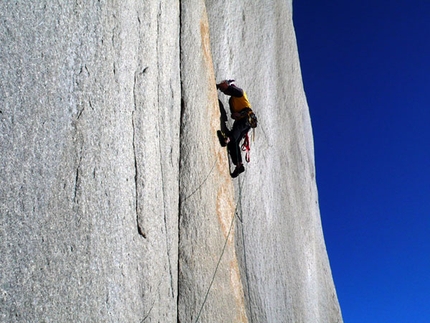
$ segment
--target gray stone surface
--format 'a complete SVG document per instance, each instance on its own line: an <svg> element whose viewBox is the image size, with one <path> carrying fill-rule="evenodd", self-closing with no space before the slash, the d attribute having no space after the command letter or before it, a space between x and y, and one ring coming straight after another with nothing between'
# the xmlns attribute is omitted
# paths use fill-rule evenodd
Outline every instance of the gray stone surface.
<svg viewBox="0 0 430 323"><path fill-rule="evenodd" d="M292 19L291 1L200 1L128 1L42 1L0 2L0 245L0 322L196 322L316 322L342 322L322 234L316 188L311 124L302 82ZM226 150L218 145L216 131L220 125L219 98L226 106L227 98L216 91L215 81L232 77L246 90L260 121L252 147L251 160L246 172L234 181L230 179Z"/></svg>
<svg viewBox="0 0 430 323"><path fill-rule="evenodd" d="M180 322L218 322L245 322L246 316L238 264L235 254L234 235L231 230L235 214L235 207L233 186L229 173L226 151L220 147L216 134L220 124L218 103L210 44L209 26L204 1L181 1L181 66L182 96L183 100L181 130L181 163L180 206L179 283L178 316Z"/></svg>
<svg viewBox="0 0 430 323"><path fill-rule="evenodd" d="M177 2L99 1L64 1L60 3L49 1L4 1L0 3L1 81L1 168L0 177L1 271L0 322L139 322L147 316L147 321L160 322L176 321L177 278L177 231L180 98L179 59L179 6Z"/></svg>
<svg viewBox="0 0 430 323"><path fill-rule="evenodd" d="M342 320L325 247L320 219L315 174L312 131L309 113L301 77L298 53L292 19L292 1L231 1L227 3L207 0L207 7L210 25L211 45L217 79L232 78L247 91L251 103L259 119L259 126L256 130L255 141L251 146L251 162L247 167L247 171L235 183L236 200L240 208L240 220L236 221L236 249L240 259L241 274L245 292L247 314L249 322L341 322Z"/></svg>

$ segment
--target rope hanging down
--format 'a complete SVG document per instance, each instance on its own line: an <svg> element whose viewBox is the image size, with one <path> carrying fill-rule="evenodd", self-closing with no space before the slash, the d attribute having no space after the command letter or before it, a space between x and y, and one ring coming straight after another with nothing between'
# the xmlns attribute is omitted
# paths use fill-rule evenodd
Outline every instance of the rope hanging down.
<svg viewBox="0 0 430 323"><path fill-rule="evenodd" d="M216 274L219 268L221 261L222 258L225 252L227 245L233 226L235 217L237 216L242 223L242 219L243 218L239 217L239 213L242 213L242 207L241 203L242 199L242 187L243 181L239 183L238 202L236 204L235 210L233 215L231 221L228 233L226 238L224 244L222 251L220 255L214 272L211 281L207 290L203 301L197 316L194 322L195 323L197 323L201 315L203 309L208 297L210 291L214 282Z"/></svg>
<svg viewBox="0 0 430 323"><path fill-rule="evenodd" d="M226 238L224 244L221 254L219 258L214 272L210 283L206 293L204 299L197 316L195 321L193 322L197 323L199 319L202 312L204 306L207 300L209 292L210 292L212 286L221 261L222 257L224 254L233 225L236 214L236 211L235 213L232 217L229 230Z"/></svg>

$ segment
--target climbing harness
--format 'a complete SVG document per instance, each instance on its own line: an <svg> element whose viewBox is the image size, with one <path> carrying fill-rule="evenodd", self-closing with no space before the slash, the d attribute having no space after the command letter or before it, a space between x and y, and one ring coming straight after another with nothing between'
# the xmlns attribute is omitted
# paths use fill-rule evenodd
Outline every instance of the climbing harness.
<svg viewBox="0 0 430 323"><path fill-rule="evenodd" d="M248 164L250 161L250 146L248 133L246 133L244 139L244 141L241 147L241 150L244 151L245 151L245 159Z"/></svg>

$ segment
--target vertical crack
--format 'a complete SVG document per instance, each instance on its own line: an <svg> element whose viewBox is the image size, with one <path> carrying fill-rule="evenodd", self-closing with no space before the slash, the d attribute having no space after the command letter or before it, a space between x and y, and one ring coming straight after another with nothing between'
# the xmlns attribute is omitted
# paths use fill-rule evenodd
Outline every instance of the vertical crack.
<svg viewBox="0 0 430 323"><path fill-rule="evenodd" d="M161 181L164 225L165 235L166 253L169 272L170 280L170 286L171 296L175 298L175 292L173 274L172 270L171 255L171 249L170 251L171 244L169 240L170 232L168 224L168 217L167 210L169 209L166 203L166 195L169 193L166 193L165 174L166 171L164 165L167 159L165 158L163 150L164 144L162 143L167 141L162 138L162 131L165 131L165 127L160 127L160 121L162 126L166 124L170 120L167 120L166 114L162 115L164 105L163 102L160 102L162 96L160 82L158 82L157 91L157 106L159 106L157 128L158 126L158 144L160 159ZM160 28L162 13L162 2L160 1L158 5L157 22L157 35L161 35L161 26ZM157 38L157 45L156 43L157 52L161 52L159 38ZM163 69L159 66L158 67L158 79L161 79L160 73ZM158 65L161 62L158 59Z"/></svg>
<svg viewBox="0 0 430 323"><path fill-rule="evenodd" d="M134 169L135 175L134 173L135 196L135 201L136 223L138 232L143 238L147 238L145 233L143 229L140 224L139 218L140 216L139 205L139 201L138 178L139 175L138 170L138 164L136 146L136 126L135 122L137 107L136 87L137 79L137 71L134 76L133 94L134 106L134 110L132 113L132 126L133 134L132 143L133 147L134 165Z"/></svg>
<svg viewBox="0 0 430 323"><path fill-rule="evenodd" d="M179 140L179 156L178 160L179 164L178 166L179 184L179 192L177 216L178 217L177 226L177 234L178 248L177 252L178 256L177 261L177 290L176 309L177 323L180 323L179 307L180 303L180 264L181 252L180 248L181 238L181 212L182 208L181 193L181 185L182 160L183 154L182 145L183 119L185 104L183 97L182 67L182 33L183 29L182 25L183 21L182 10L182 3L180 0L179 7L179 48L179 71L180 91L181 105L180 109Z"/></svg>
<svg viewBox="0 0 430 323"><path fill-rule="evenodd" d="M77 194L80 182L80 164L81 160L80 160L77 168L76 169L75 181L74 186L74 193L73 202L76 203L77 201Z"/></svg>
<svg viewBox="0 0 430 323"><path fill-rule="evenodd" d="M74 189L73 202L76 203L78 202L78 192L80 187L81 179L81 171L82 157L82 153L83 147L81 146L79 154L79 160L78 164L76 168L76 171L74 185Z"/></svg>

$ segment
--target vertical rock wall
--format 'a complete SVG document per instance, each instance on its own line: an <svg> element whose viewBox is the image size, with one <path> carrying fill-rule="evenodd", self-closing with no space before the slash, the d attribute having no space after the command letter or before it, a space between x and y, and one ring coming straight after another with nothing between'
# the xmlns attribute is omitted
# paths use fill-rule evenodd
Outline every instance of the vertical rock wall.
<svg viewBox="0 0 430 323"><path fill-rule="evenodd" d="M177 230L180 97L179 62L179 5L177 1L87 1L64 1L60 3L49 1L3 1L0 5L1 106L0 239L1 265L0 322L139 322L145 318L154 322L176 321L177 278Z"/></svg>
<svg viewBox="0 0 430 323"><path fill-rule="evenodd" d="M292 20L292 1L217 1L207 0L207 7L210 25L212 51L217 81L227 78L236 79L236 84L246 90L253 108L259 119L259 125L255 132L255 140L251 145L251 163L245 166L248 170L235 181L236 202L240 207L236 227L236 251L240 256L241 272L247 306L247 314L250 322L341 322L341 315L332 279L321 227L315 178L312 131L308 109L302 83L298 53Z"/></svg>
<svg viewBox="0 0 430 323"><path fill-rule="evenodd" d="M181 70L182 92L181 147L180 221L178 318L180 322L194 322L198 319L202 322L245 322L246 318L243 295L239 275L239 269L235 254L233 224L236 209L232 182L229 175L226 151L220 147L216 134L220 124L220 116L210 44L209 26L204 0L181 1Z"/></svg>
<svg viewBox="0 0 430 323"><path fill-rule="evenodd" d="M318 210L310 119L303 89L292 20L291 1L206 1L200 0L170 1L67 1L59 3L50 1L0 2L0 166L0 322L342 322L325 249ZM218 99L227 107L227 98L216 92L215 82L232 77L246 90L260 121L246 173L231 181L226 150L219 146L216 136L221 121Z"/></svg>

